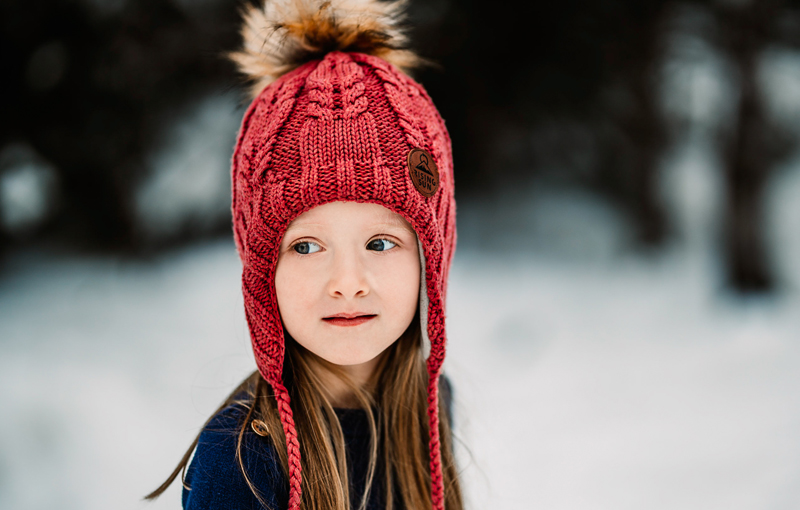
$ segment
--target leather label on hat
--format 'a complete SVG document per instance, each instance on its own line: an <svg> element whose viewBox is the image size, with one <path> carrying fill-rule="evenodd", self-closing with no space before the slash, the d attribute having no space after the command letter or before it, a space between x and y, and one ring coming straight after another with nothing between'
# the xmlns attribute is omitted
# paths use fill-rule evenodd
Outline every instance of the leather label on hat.
<svg viewBox="0 0 800 510"><path fill-rule="evenodd" d="M409 170L412 181L419 192L426 197L431 197L438 190L439 184L439 174L435 162L428 152L419 148L415 148L410 151L407 158Z"/></svg>

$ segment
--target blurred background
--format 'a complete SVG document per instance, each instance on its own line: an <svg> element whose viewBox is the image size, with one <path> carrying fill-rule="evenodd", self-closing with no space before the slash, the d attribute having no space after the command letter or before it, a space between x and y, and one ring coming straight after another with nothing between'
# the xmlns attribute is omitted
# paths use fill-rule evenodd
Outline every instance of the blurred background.
<svg viewBox="0 0 800 510"><path fill-rule="evenodd" d="M453 139L459 238L448 295L448 359L445 370L454 382L459 455L471 508L546 509L800 509L800 76L800 3L783 0L572 0L544 3L411 0L408 21L416 51L435 62L415 75L436 102ZM0 6L3 108L0 129L0 468L0 509L180 508L179 483L153 504L140 499L164 480L217 404L254 368L239 290L240 267L231 236L229 161L246 100L242 81L224 55L237 46L240 0L4 0Z"/></svg>

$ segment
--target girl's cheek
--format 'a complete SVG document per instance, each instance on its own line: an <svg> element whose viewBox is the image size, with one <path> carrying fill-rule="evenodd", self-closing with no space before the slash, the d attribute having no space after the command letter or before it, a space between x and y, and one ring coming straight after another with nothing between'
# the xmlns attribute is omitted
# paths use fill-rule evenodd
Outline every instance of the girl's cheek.
<svg viewBox="0 0 800 510"><path fill-rule="evenodd" d="M383 281L390 286L396 291L414 292L418 292L419 288L419 284L420 268L418 259L412 259L408 258L399 259L389 266L382 268L381 272L384 276Z"/></svg>

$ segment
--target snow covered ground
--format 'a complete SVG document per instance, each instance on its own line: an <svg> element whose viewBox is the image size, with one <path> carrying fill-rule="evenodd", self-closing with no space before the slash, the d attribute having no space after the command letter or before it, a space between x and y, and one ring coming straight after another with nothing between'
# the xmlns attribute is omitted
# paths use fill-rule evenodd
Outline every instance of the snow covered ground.
<svg viewBox="0 0 800 510"><path fill-rule="evenodd" d="M800 509L800 297L790 291L770 300L735 300L720 291L707 262L678 251L651 258L624 254L602 262L573 261L557 255L527 256L508 238L493 251L476 251L477 238L464 234L454 263L448 295L449 350L446 368L456 388L459 453L471 508L582 510L606 509L757 510ZM166 254L148 262L108 258L73 258L21 253L10 260L0 284L0 509L99 509L180 508L179 483L153 504L140 499L166 477L216 405L253 367L239 289L239 263L231 242L218 241ZM465 229L470 223L469 210L463 209Z"/></svg>

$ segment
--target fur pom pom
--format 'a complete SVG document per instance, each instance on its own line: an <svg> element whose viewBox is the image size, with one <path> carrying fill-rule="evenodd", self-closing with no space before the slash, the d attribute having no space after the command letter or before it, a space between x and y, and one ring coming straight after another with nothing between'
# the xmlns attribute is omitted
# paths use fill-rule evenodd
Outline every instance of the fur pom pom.
<svg viewBox="0 0 800 510"><path fill-rule="evenodd" d="M250 90L254 98L270 83L282 75L309 61L321 58L331 51L359 52L378 56L406 72L422 63L422 59L406 48L407 38L399 26L404 17L405 0L384 1L376 0L263 0L262 7L250 6L245 9L242 31L243 49L229 55L239 69L253 84Z"/></svg>

